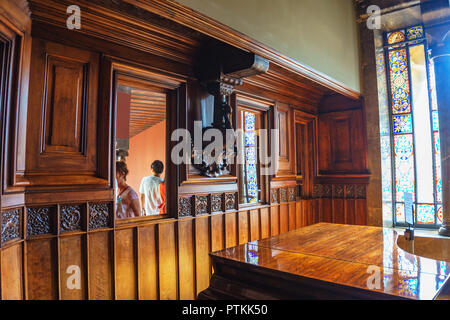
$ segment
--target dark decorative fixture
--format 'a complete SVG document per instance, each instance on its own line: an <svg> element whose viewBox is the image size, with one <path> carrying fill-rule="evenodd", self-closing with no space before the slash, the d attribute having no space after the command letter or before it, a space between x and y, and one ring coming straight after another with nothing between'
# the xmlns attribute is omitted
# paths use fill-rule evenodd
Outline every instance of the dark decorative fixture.
<svg viewBox="0 0 450 320"><path fill-rule="evenodd" d="M209 159L205 156L204 151L208 143L203 143L202 150L193 149L193 159L194 167L197 168L202 176L213 177L218 177L230 173L229 160L236 152L235 145L231 150L227 150L226 143L226 130L234 130L232 117L233 111L229 101L235 87L243 84L243 78L267 72L269 68L269 61L253 53L247 52L223 43L214 43L203 50L200 60L202 63L199 69L199 79L209 94L214 95L214 114L212 126L202 128L204 132L209 129L218 129L222 133L223 139L223 146L221 154Z"/></svg>

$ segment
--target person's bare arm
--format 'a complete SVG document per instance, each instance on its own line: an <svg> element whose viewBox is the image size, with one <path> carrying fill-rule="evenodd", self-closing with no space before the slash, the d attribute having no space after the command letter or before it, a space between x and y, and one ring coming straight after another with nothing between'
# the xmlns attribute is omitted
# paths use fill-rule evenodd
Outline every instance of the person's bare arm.
<svg viewBox="0 0 450 320"><path fill-rule="evenodd" d="M135 217L141 216L141 211L140 206L139 199L136 199L132 201L131 206L132 209L135 215Z"/></svg>
<svg viewBox="0 0 450 320"><path fill-rule="evenodd" d="M142 208L145 208L145 196L146 195L142 194L140 196L140 204Z"/></svg>

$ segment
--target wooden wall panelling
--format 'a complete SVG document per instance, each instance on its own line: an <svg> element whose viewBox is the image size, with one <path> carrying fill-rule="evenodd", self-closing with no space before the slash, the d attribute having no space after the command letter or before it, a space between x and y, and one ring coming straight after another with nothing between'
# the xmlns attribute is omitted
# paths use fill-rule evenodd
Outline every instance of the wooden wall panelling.
<svg viewBox="0 0 450 320"><path fill-rule="evenodd" d="M280 222L279 205L272 205L270 208L270 235L272 236L276 235L280 233Z"/></svg>
<svg viewBox="0 0 450 320"><path fill-rule="evenodd" d="M295 221L296 227L297 229L303 227L303 212L304 200L300 200L296 202L295 207Z"/></svg>
<svg viewBox="0 0 450 320"><path fill-rule="evenodd" d="M279 130L279 139L276 143L276 150L278 150L277 158L278 160L278 169L276 175L278 177L284 177L295 176L295 148L292 148L294 135L293 109L283 103L277 103L275 107L274 128Z"/></svg>
<svg viewBox="0 0 450 320"><path fill-rule="evenodd" d="M57 249L56 238L50 238L36 239L27 241L25 254L26 256L26 272L27 288L26 298L30 300L56 300L59 298L58 285L58 274Z"/></svg>
<svg viewBox="0 0 450 320"><path fill-rule="evenodd" d="M28 111L27 154L25 175L32 186L59 185L57 186L88 184L105 186L108 182L97 177L97 106L99 59L99 54L42 40L33 39L29 102Z"/></svg>
<svg viewBox="0 0 450 320"><path fill-rule="evenodd" d="M210 248L210 239L209 216L203 216L195 219L195 245L196 267L196 294L204 290L208 287L211 274L211 265L209 256Z"/></svg>
<svg viewBox="0 0 450 320"><path fill-rule="evenodd" d="M59 281L60 299L65 300L83 300L87 299L87 278L86 249L86 235L82 234L75 234L77 235L63 236L58 239L59 243L58 257L59 259ZM79 288L75 287L79 284Z"/></svg>
<svg viewBox="0 0 450 320"><path fill-rule="evenodd" d="M211 252L213 252L221 250L225 248L225 238L224 229L225 231L224 222L224 216L225 215L221 214L210 215L210 219L211 247Z"/></svg>
<svg viewBox="0 0 450 320"><path fill-rule="evenodd" d="M289 207L287 203L281 203L279 206L279 219L280 233L284 233L289 231Z"/></svg>
<svg viewBox="0 0 450 320"><path fill-rule="evenodd" d="M242 211L238 212L238 244L242 244L246 243L250 241L249 216L248 211Z"/></svg>
<svg viewBox="0 0 450 320"><path fill-rule="evenodd" d="M238 238L237 219L237 214L236 212L232 212L230 213L226 213L225 216L225 226L224 224L225 232L225 242L226 248L232 247L238 245Z"/></svg>
<svg viewBox="0 0 450 320"><path fill-rule="evenodd" d="M288 210L289 220L288 218L289 231L295 230L297 228L296 223L296 203L294 202L289 202L288 207L289 207Z"/></svg>
<svg viewBox="0 0 450 320"><path fill-rule="evenodd" d="M120 300L136 300L138 297L137 259L136 255L137 251L136 246L135 232L136 232L135 228L131 228L127 229L122 229L114 231L114 259L115 263L114 268L115 272L115 299Z"/></svg>
<svg viewBox="0 0 450 320"><path fill-rule="evenodd" d="M249 213L249 231L250 229L249 241L253 241L261 239L260 238L261 231L260 222L260 210L258 209L256 210L250 210Z"/></svg>
<svg viewBox="0 0 450 320"><path fill-rule="evenodd" d="M178 299L178 267L176 235L176 228L175 230L176 223L171 221L171 222L160 223L158 226L158 242L159 264L159 298L162 300L174 300Z"/></svg>
<svg viewBox="0 0 450 320"><path fill-rule="evenodd" d="M195 220L187 218L189 219L182 219L178 221L178 246L179 268L179 298L182 300L191 300L196 298L196 263L194 235L194 226Z"/></svg>
<svg viewBox="0 0 450 320"><path fill-rule="evenodd" d="M152 225L137 227L138 264L138 277L139 299L142 300L155 300L159 299L159 280L158 271L159 267L158 256L158 240L156 235L157 225Z"/></svg>
<svg viewBox="0 0 450 320"><path fill-rule="evenodd" d="M270 211L270 207L260 208L260 231L261 229L260 238L263 239L268 238L270 235L270 216L269 218Z"/></svg>
<svg viewBox="0 0 450 320"><path fill-rule="evenodd" d="M18 243L14 244L7 247L3 247L0 252L1 255L0 260L1 266L0 268L1 300L20 300L24 299L23 285L24 281L23 270L23 241Z"/></svg>
<svg viewBox="0 0 450 320"><path fill-rule="evenodd" d="M113 235L111 231L96 231L90 232L87 236L88 240L88 274L89 280L88 284L89 288L89 300L111 300L115 298L114 285L114 273L113 239Z"/></svg>

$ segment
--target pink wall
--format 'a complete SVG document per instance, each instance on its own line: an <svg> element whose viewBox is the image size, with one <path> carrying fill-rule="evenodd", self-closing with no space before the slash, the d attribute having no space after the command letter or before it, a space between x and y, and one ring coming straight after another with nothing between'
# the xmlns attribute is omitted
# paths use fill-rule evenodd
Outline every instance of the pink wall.
<svg viewBox="0 0 450 320"><path fill-rule="evenodd" d="M127 182L138 194L141 181L143 177L151 175L151 165L154 160L161 160L165 165L165 159L166 151L165 153L166 131L166 121L162 121L154 126L138 134L130 139L130 144L129 155L126 159L129 174L127 178ZM162 177L164 179L165 170L164 170Z"/></svg>

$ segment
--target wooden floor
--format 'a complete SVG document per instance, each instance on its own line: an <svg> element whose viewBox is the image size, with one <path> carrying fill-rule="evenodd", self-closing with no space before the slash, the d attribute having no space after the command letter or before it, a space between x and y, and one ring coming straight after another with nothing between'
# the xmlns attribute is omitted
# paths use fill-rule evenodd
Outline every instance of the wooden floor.
<svg viewBox="0 0 450 320"><path fill-rule="evenodd" d="M398 235L396 231L386 228L320 223L266 239L252 242L213 253L212 257L215 273L211 282L211 287L202 294L200 298L283 298L324 298L433 299L438 297L441 290L446 292L450 283L450 262L428 259L408 253L397 246ZM380 280L378 289L375 278L370 278L376 271L380 271ZM446 289L442 289L447 280Z"/></svg>

